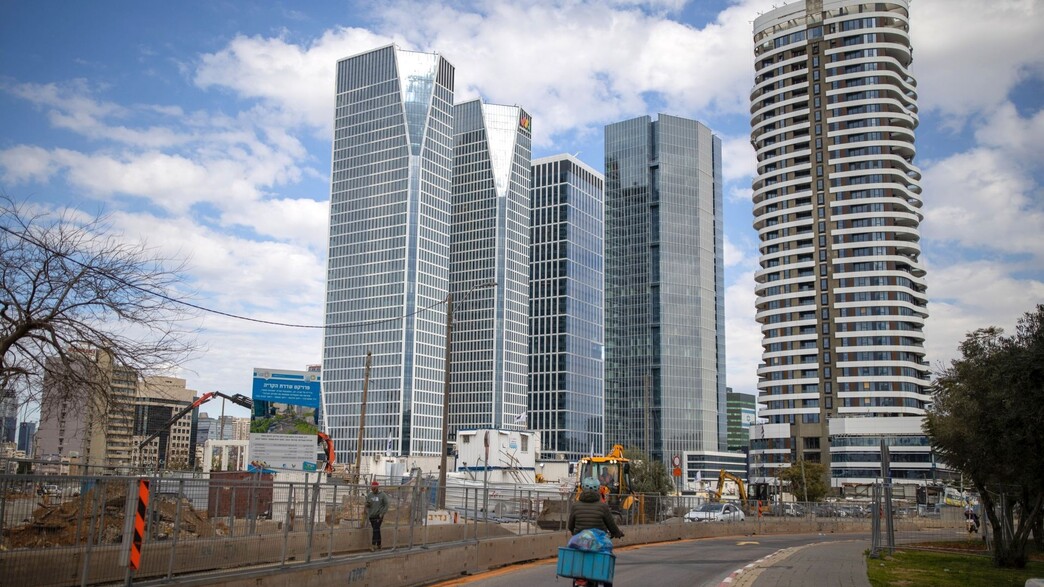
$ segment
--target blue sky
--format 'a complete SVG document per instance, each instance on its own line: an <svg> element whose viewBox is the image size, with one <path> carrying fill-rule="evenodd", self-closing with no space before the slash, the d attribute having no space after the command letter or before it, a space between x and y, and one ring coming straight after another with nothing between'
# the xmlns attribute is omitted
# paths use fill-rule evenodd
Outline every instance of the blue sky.
<svg viewBox="0 0 1044 587"><path fill-rule="evenodd" d="M524 106L534 117L534 157L570 152L601 171L604 124L660 111L706 122L724 140L727 350L728 384L738 391L754 392L761 349L752 288L757 255L749 189L755 163L749 140L748 94L753 80L752 21L781 0L708 1L656 0L469 2L75 2L6 0L0 4L0 191L41 206L110 213L116 230L131 242L143 238L162 255L186 258L193 303L265 320L314 325L322 323L335 60L393 42L406 49L441 52L456 68L456 98ZM933 366L952 360L964 333L989 324L1011 329L1017 318L1044 299L1044 3L1034 0L995 0L985 12L978 0L913 0L910 19L921 116L915 163L922 168L925 206L922 233L930 301L926 348ZM297 369L321 360L321 339L317 331L267 326L206 314L198 320L206 350L178 372L194 390L249 394L252 366Z"/></svg>

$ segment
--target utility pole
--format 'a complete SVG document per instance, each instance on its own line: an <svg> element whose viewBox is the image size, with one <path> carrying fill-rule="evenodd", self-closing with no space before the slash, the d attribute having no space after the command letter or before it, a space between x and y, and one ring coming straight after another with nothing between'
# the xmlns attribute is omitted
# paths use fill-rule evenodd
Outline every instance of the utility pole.
<svg viewBox="0 0 1044 587"><path fill-rule="evenodd" d="M368 351L366 356L362 397L360 412L360 418L355 465L354 483L360 483L360 469L362 454L362 448L364 437L365 420L369 382L372 359L372 351Z"/></svg>
<svg viewBox="0 0 1044 587"><path fill-rule="evenodd" d="M445 509L446 493L446 480L448 436L448 424L451 382L451 360L453 309L453 294L449 293L446 299L446 331L444 377L440 464L436 503L437 509Z"/></svg>
<svg viewBox="0 0 1044 587"><path fill-rule="evenodd" d="M651 373L647 371L644 377L643 389L644 393L644 429L643 442L646 453L651 460L653 454L651 437L652 419L651 411L652 399L652 377Z"/></svg>
<svg viewBox="0 0 1044 587"><path fill-rule="evenodd" d="M446 298L446 331L444 369L443 404L441 439L441 450L439 476L436 501L436 508L445 510L446 492L447 457L451 380L452 344L453 306L453 295L451 291ZM497 285L496 281L472 285L461 298L461 302L476 289L493 287Z"/></svg>

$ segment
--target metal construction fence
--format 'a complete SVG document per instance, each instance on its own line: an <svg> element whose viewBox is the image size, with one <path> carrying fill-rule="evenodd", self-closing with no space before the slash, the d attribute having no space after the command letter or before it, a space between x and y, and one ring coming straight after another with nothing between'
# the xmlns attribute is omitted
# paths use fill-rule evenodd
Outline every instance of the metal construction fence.
<svg viewBox="0 0 1044 587"><path fill-rule="evenodd" d="M191 573L220 571L266 565L280 567L368 551L371 530L364 512L368 486L316 479L293 482L274 481L270 475L233 474L149 477L147 504L138 500L139 477L67 477L16 475L0 476L0 576L5 584L52 586L127 583L135 579L162 579ZM434 510L436 481L423 476L381 481L390 504L382 529L385 550L566 530L571 493L551 483L544 487L492 484L447 486L445 510ZM786 524L814 520L821 531L871 530L872 503L754 504L731 503L727 514L713 520L722 523L746 521L745 532L786 531ZM629 509L617 508L621 525L699 523L693 511L706 501L695 496L638 496ZM965 529L962 518L896 503L893 511L901 540L925 539L932 531L947 537ZM130 568L135 517L144 521L136 571Z"/></svg>

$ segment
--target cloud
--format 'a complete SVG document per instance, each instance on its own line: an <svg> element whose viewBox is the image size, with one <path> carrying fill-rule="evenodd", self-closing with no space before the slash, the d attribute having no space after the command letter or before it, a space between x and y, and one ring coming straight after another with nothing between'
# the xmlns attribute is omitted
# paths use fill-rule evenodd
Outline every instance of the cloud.
<svg viewBox="0 0 1044 587"><path fill-rule="evenodd" d="M191 217L161 218L149 214L122 211L111 215L114 230L117 234L146 235L148 246L164 258L184 260L192 291L184 292L189 301L214 309L280 322L306 324L321 324L325 287L325 251L316 251L307 243L281 242L237 235L224 226L208 227ZM294 206L287 202L282 209L291 210Z"/></svg>
<svg viewBox="0 0 1044 587"><path fill-rule="evenodd" d="M918 79L919 103L923 111L935 109L951 119L951 124L959 127L970 115L988 110L1002 103L1017 84L1031 77L1040 78L1044 72L1044 11L1038 0L996 0L985 4L979 0L911 1L911 36L914 49L913 75Z"/></svg>
<svg viewBox="0 0 1044 587"><path fill-rule="evenodd" d="M321 130L323 138L329 138L333 117L336 62L340 59L401 40L397 35L382 36L360 28L338 28L327 32L307 46L298 46L281 37L271 38L237 35L223 50L203 55L194 73L194 81L201 89L224 88L231 90L241 98L258 99L278 109L297 122Z"/></svg>
<svg viewBox="0 0 1044 587"><path fill-rule="evenodd" d="M245 99L258 99L319 130L320 136L328 136L332 123L334 70L336 60L394 42L403 48L439 52L457 67L456 100L461 101L478 97L493 103L519 104L534 114L535 145L551 146L556 136L576 132L583 134L607 122L648 113L650 104L684 115L745 112L753 75L750 15L770 5L767 1L739 3L724 10L715 22L700 30L662 16L679 8L678 1L661 2L615 2L527 3L493 2L456 7L415 2L388 2L374 9L375 31L338 27L308 45L297 45L282 37L237 36L223 50L202 56L193 80L201 89L224 88Z"/></svg>
<svg viewBox="0 0 1044 587"><path fill-rule="evenodd" d="M754 271L741 273L725 290L725 307L727 384L736 392L757 394L757 369L762 360L762 337L760 326L754 319L756 297L754 293Z"/></svg>
<svg viewBox="0 0 1044 587"><path fill-rule="evenodd" d="M126 106L95 98L94 93L101 90L81 78L63 83L38 84L34 83L11 84L0 86L3 90L30 103L38 109L45 110L52 127L70 131L92 140L114 141L126 145L148 148L165 148L183 145L193 138L169 127L156 125L133 128L111 122L133 120L144 115L154 115L166 124L172 124L172 117L181 116L180 108L149 105L138 107ZM141 125L140 120L134 123Z"/></svg>
<svg viewBox="0 0 1044 587"><path fill-rule="evenodd" d="M744 249L733 244L726 234L724 239L723 248L724 263L726 267L729 267L744 264L749 260Z"/></svg>
<svg viewBox="0 0 1044 587"><path fill-rule="evenodd" d="M757 162L754 149L751 144L749 134L738 137L722 137L722 175L726 182L744 179L749 184L750 178L756 175L756 168Z"/></svg>
<svg viewBox="0 0 1044 587"><path fill-rule="evenodd" d="M920 229L925 238L943 243L954 243L979 251L993 251L1012 254L1028 254L1044 260L1044 252L1041 248L1041 236L1044 232L1044 211L1041 187L1034 177L1039 171L1038 154L1044 150L1044 112L1038 112L1029 119L1021 119L1009 103L983 123L976 135L978 146L929 164L924 168L925 220Z"/></svg>
<svg viewBox="0 0 1044 587"><path fill-rule="evenodd" d="M1006 101L984 119L975 132L975 138L982 145L997 149L1014 162L1029 169L1040 165L1040 154L1044 152L1044 109L1038 110L1027 117L1022 117L1012 102Z"/></svg>
<svg viewBox="0 0 1044 587"><path fill-rule="evenodd" d="M928 274L930 299L928 311L930 315L925 327L927 357L934 369L948 364L950 360L959 356L958 346L968 332L993 325L1001 327L1009 334L1013 333L1016 322L1024 313L1032 311L1036 304L1044 303L1044 281L1039 277L1016 277L1020 272L1017 266L993 262L970 262L965 260L948 266L931 267Z"/></svg>
<svg viewBox="0 0 1044 587"><path fill-rule="evenodd" d="M649 113L651 106L678 114L690 116L745 112L752 79L752 46L750 17L768 2L742 3L726 8L715 22L700 29L662 17L661 11L647 11L648 6L626 4L608 5L596 2L572 2L567 4L491 2L477 8L426 7L426 18L417 23L418 3L394 3L380 14L382 29L407 31L416 46L439 51L457 67L457 92L461 99L480 96L488 101L521 104L533 113L536 145L552 144L557 134Z"/></svg>
<svg viewBox="0 0 1044 587"><path fill-rule="evenodd" d="M0 152L0 169L2 169L2 177L5 183L14 184L33 182L41 183L48 181L58 168L48 150L37 146L29 145L19 145Z"/></svg>
<svg viewBox="0 0 1044 587"><path fill-rule="evenodd" d="M329 202L304 199L269 199L250 206L226 210L221 217L222 224L248 226L263 234L272 235L280 235L282 239L304 245L314 251L321 251L324 257L328 243Z"/></svg>

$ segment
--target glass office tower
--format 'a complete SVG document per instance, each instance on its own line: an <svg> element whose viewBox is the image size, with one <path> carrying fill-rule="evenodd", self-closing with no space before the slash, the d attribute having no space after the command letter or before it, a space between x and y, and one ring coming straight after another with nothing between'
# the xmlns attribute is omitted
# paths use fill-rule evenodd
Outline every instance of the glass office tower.
<svg viewBox="0 0 1044 587"><path fill-rule="evenodd" d="M608 125L605 130L606 207L605 232L606 356L605 360L606 444L642 447L656 460L667 462L692 452L724 451L726 447L725 370L721 142L706 126L696 121L662 114L655 122L647 116Z"/></svg>
<svg viewBox="0 0 1044 587"><path fill-rule="evenodd" d="M388 46L338 61L337 67L325 334L324 338L322 407L326 427L343 462L349 462L356 452L360 421L366 354L373 353L365 413L363 455L391 450L393 454L438 455L441 447L445 314L449 277L454 67L437 54L411 52Z"/></svg>
<svg viewBox="0 0 1044 587"><path fill-rule="evenodd" d="M770 480L778 470L802 459L829 464L833 486L872 482L881 476L881 440L891 446L893 479L913 481L931 479L938 473L921 425L927 402L930 369L925 357L922 328L928 315L924 263L920 260L919 231L922 204L919 169L914 165L914 131L918 123L916 82L909 71L912 58L907 1L810 0L792 3L759 16L754 23L756 79L751 94L751 138L759 164L753 185L754 225L760 238L760 270L756 273L757 315L763 334L763 362L759 369L759 400L766 408L758 414L769 421L758 428L751 458L763 464L763 480Z"/></svg>
<svg viewBox="0 0 1044 587"><path fill-rule="evenodd" d="M528 360L531 126L531 116L518 106L484 104L476 100L454 106L454 128L450 287L454 301L453 314L451 388L449 422L451 435L461 429L523 427L526 408Z"/></svg>
<svg viewBox="0 0 1044 587"><path fill-rule="evenodd" d="M573 461L603 448L604 412L604 265L603 261L604 227L603 176L570 155L558 155L533 161L532 212L530 279L530 319L529 424L542 437L540 458Z"/></svg>

